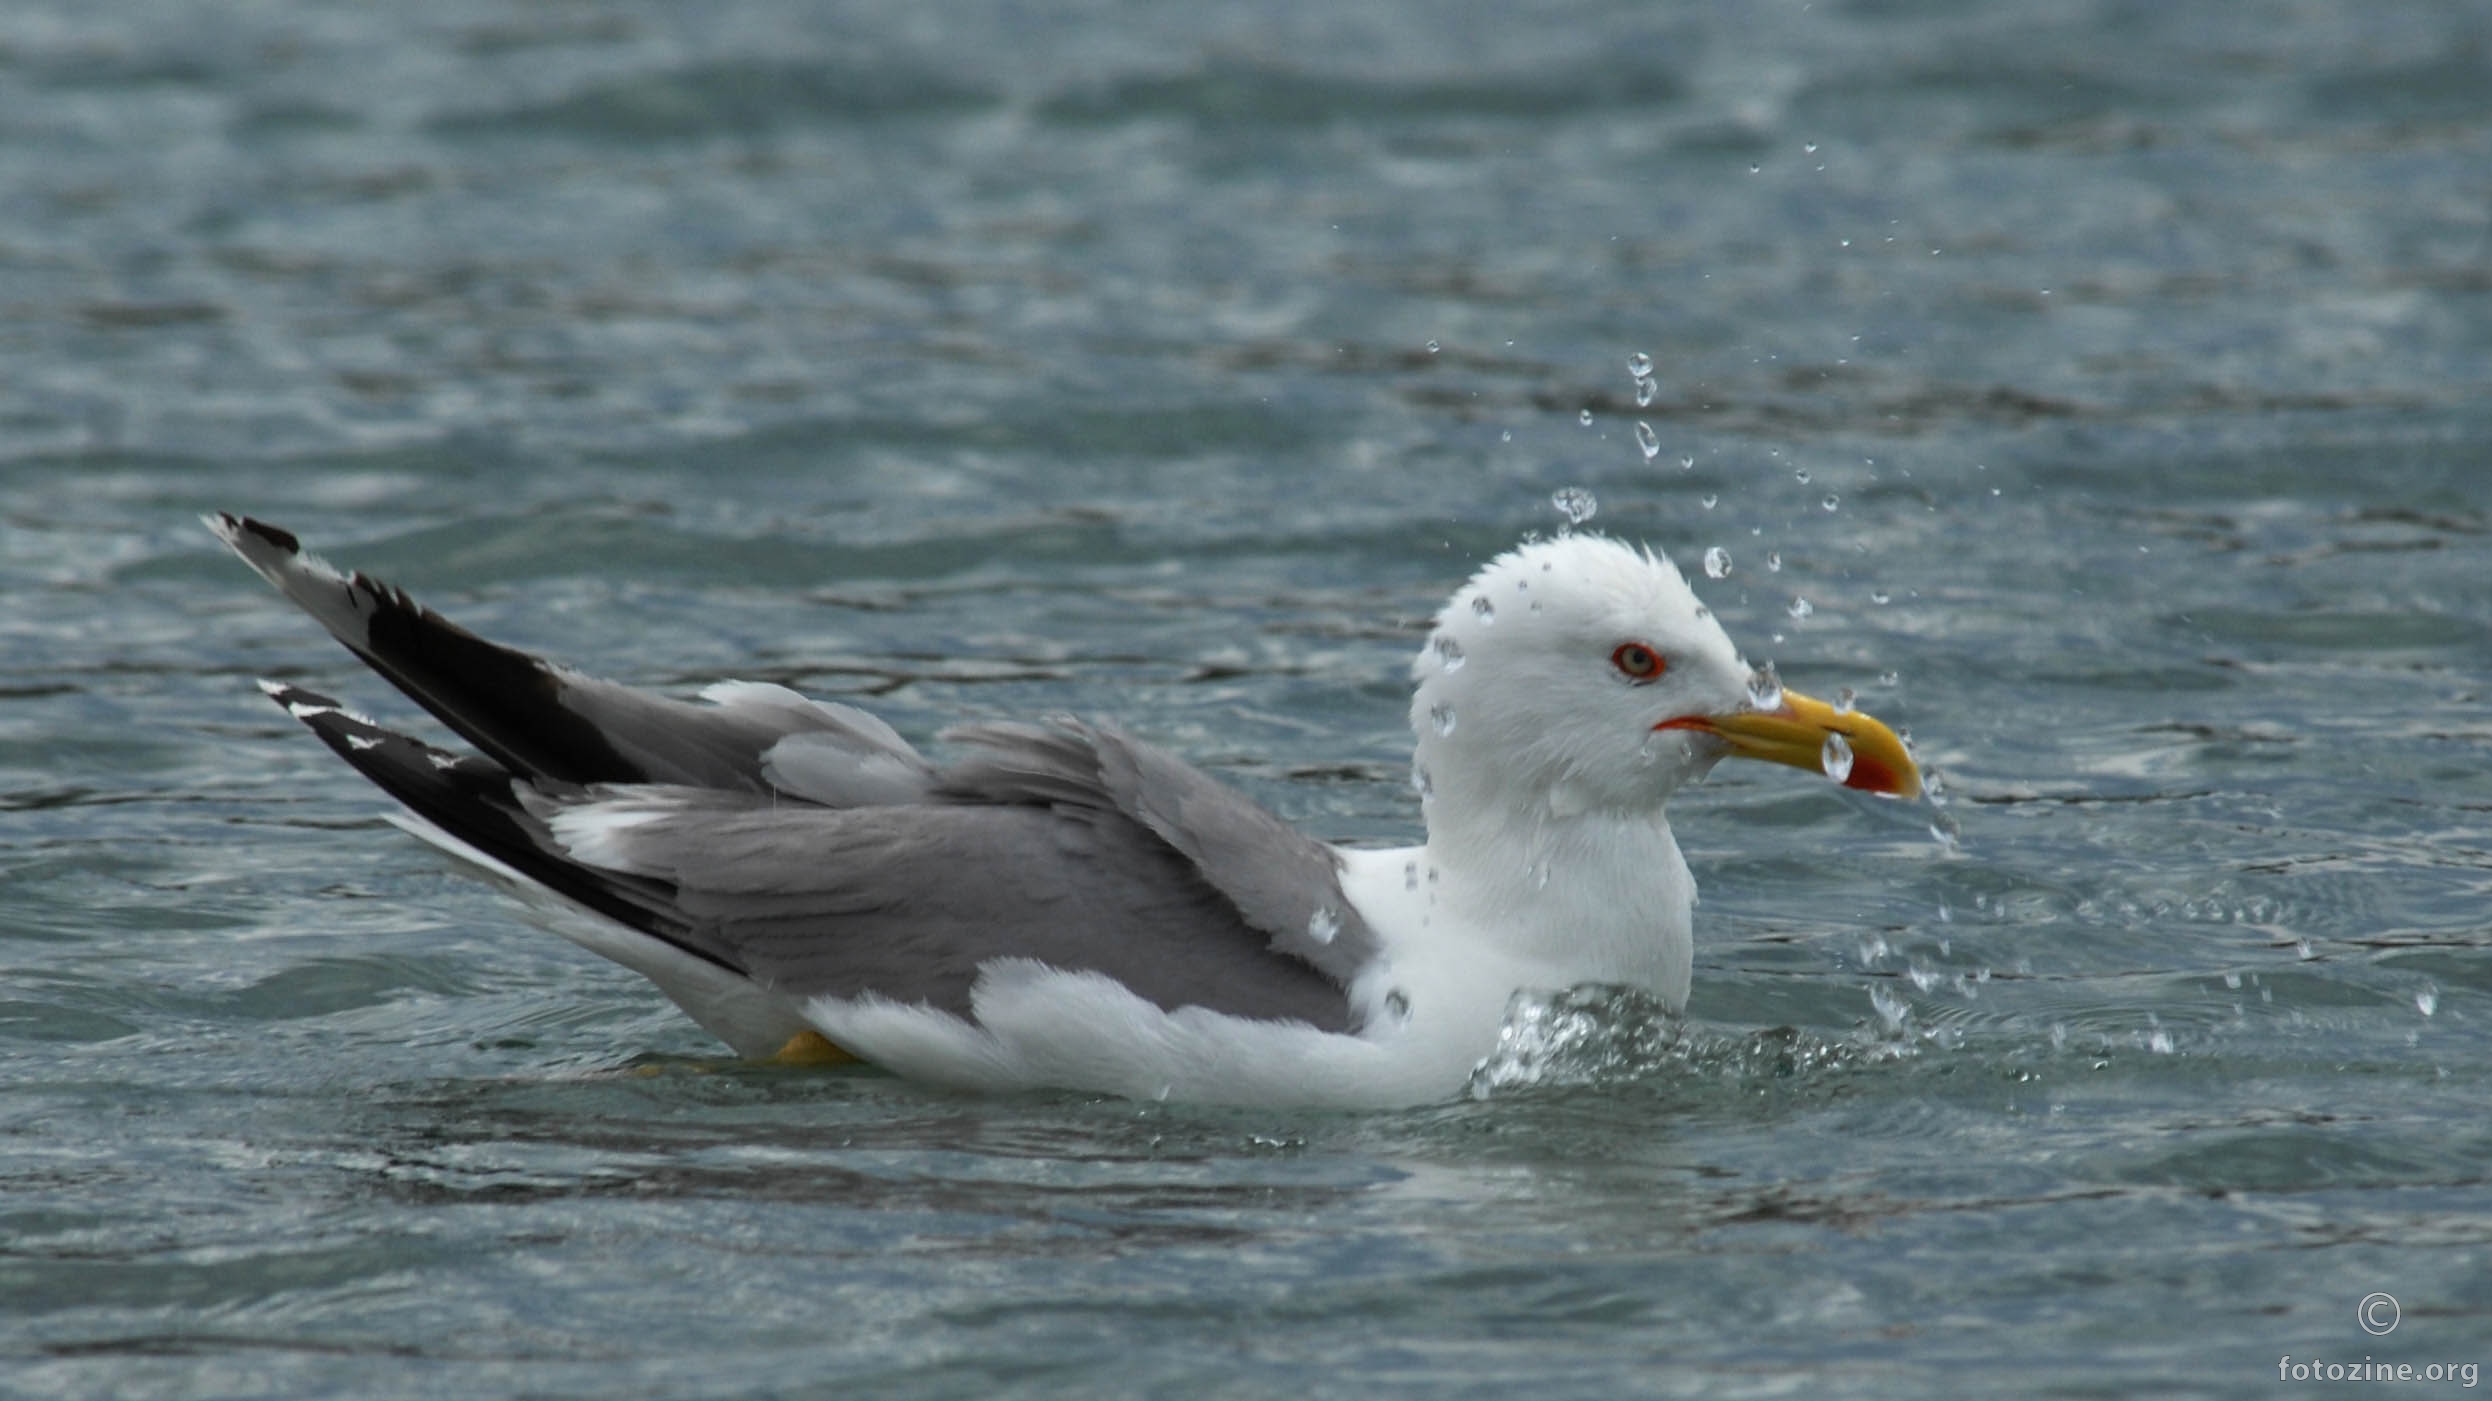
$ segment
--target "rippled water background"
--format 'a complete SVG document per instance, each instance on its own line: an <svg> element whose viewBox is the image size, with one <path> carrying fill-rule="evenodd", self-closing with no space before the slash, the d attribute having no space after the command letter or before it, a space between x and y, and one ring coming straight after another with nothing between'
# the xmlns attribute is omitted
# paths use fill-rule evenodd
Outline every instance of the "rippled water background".
<svg viewBox="0 0 2492 1401"><path fill-rule="evenodd" d="M167 5L23 0L0 10L0 1383L8 1396L1553 1395L2267 1395L2294 1360L2492 1364L2492 23L2477 4L1763 3L1515 7L532 3ZM920 741L953 719L1072 707L1114 715L1333 838L1409 835L1402 669L1419 621L1477 560L1536 528L1562 485L1598 493L1601 528L1734 567L1706 591L1752 655L1909 726L1952 790L1941 811L1863 801L1791 772L1726 772L1675 810L1704 891L1694 1023L1671 1033L1618 1009L1540 1008L1541 1056L1487 1099L1364 1116L944 1096L869 1074L738 1069L639 980L574 951L379 822L375 795L255 694L254 675L300 678L401 720L410 710L211 545L197 511L254 510L493 634L659 688L736 675L866 699ZM2403 1305L2393 1335L2356 1327L2370 1290ZM1641 410L1625 362L1642 350L1658 371Z"/></svg>

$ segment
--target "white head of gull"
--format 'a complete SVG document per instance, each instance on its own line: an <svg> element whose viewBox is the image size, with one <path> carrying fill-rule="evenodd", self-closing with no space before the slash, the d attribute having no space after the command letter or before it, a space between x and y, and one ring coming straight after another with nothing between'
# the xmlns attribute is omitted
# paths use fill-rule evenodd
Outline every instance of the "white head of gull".
<svg viewBox="0 0 2492 1401"><path fill-rule="evenodd" d="M947 733L962 757L937 766L875 716L767 684L720 683L689 704L594 678L472 635L385 584L332 569L275 526L222 514L207 522L229 547L391 682L478 748L462 755L400 735L295 685L262 683L273 699L406 808L398 823L560 914L555 931L648 977L702 1025L747 1057L865 1061L910 1078L986 1090L1053 1088L1206 1101L1382 1107L1455 1095L1494 1047L1515 992L1630 984L1679 1009L1689 997L1694 886L1663 812L1670 795L1727 756L1818 769L1831 737L1848 744L1847 786L1912 797L1920 779L1900 740L1876 720L1786 691L1756 701L1736 648L1666 558L1587 533L1529 544L1491 561L1447 603L1413 666L1414 779L1428 831L1423 846L1340 849L1307 838L1177 758L1099 722L967 726Z"/></svg>
<svg viewBox="0 0 2492 1401"><path fill-rule="evenodd" d="M1513 993L1606 982L1646 989L1675 1011L1689 995L1695 886L1664 813L1668 798L1726 757L1756 757L1815 770L1827 735L1841 733L1856 755L1849 786L1910 797L1919 780L1899 740L1881 723L1786 690L1777 709L1758 712L1750 702L1751 667L1669 561L1598 535L1575 534L1527 545L1494 559L1445 605L1413 665L1414 786L1420 793L1428 840L1415 850L1346 852L1345 890L1381 937L1415 1039L1438 1040L1443 1064L1477 1065Z"/></svg>

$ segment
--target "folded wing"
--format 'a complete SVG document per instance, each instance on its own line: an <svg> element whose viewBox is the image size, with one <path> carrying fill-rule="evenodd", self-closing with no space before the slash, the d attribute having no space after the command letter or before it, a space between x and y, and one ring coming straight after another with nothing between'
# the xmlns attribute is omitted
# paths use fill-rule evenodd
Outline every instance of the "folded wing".
<svg viewBox="0 0 2492 1401"><path fill-rule="evenodd" d="M575 673L462 630L387 585L320 564L287 531L222 515L209 522L226 543L380 673L484 752L462 757L390 732L300 688L271 686L271 696L426 823L517 877L782 999L878 997L974 1018L971 992L982 967L1011 959L1108 976L1163 1009L1189 1006L1346 1032L1360 1023L1347 989L1376 953L1376 940L1340 891L1336 854L1179 760L1110 728L1071 722L973 727L952 733L965 757L938 770L875 716L771 686L728 682L691 705Z"/></svg>

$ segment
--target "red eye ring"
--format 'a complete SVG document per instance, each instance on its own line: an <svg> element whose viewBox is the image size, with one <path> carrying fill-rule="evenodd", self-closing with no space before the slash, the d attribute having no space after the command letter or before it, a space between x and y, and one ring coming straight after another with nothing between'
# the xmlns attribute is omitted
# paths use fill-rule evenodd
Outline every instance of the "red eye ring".
<svg viewBox="0 0 2492 1401"><path fill-rule="evenodd" d="M1612 665L1628 680L1637 684L1647 683L1660 677L1666 670L1666 661L1656 650L1644 643L1628 642L1616 647L1611 656Z"/></svg>

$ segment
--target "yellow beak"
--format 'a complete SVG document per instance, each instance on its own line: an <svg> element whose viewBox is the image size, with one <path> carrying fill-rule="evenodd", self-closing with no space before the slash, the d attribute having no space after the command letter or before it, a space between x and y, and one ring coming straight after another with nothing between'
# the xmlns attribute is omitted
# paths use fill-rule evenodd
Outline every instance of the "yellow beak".
<svg viewBox="0 0 2492 1401"><path fill-rule="evenodd" d="M1919 769L1895 732L1873 717L1854 711L1839 711L1825 702L1785 689L1779 709L1681 718L1663 722L1657 729L1690 729L1714 735L1726 742L1732 756L1764 760L1834 775L1847 787L1904 798L1919 797L1922 787ZM1844 745L1830 756L1830 738L1840 736ZM1842 761L1842 751L1848 748L1848 768Z"/></svg>

